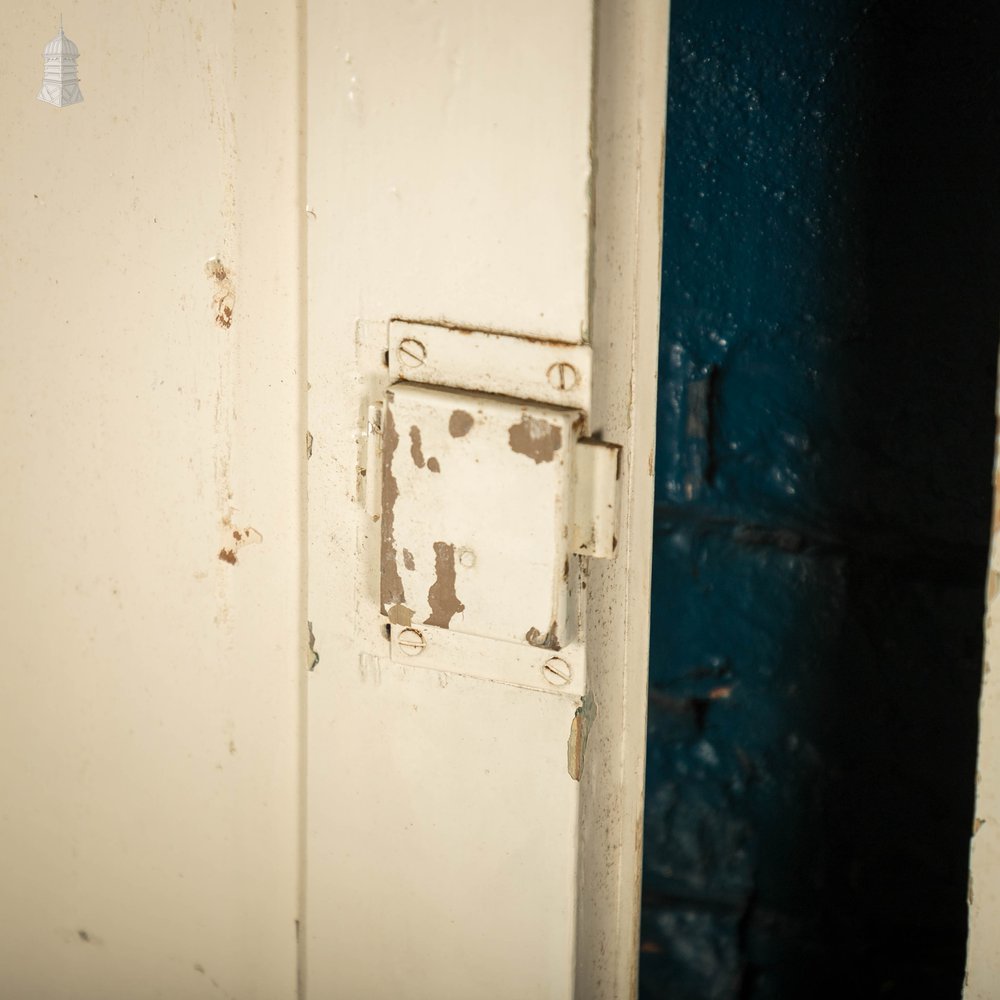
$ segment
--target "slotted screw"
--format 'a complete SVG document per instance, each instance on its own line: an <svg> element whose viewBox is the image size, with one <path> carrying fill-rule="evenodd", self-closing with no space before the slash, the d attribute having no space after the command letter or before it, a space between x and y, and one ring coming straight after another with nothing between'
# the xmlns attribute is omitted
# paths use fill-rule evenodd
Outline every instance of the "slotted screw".
<svg viewBox="0 0 1000 1000"><path fill-rule="evenodd" d="M562 391L569 391L575 387L579 379L577 371L570 363L560 361L550 366L547 372L548 381L553 388Z"/></svg>
<svg viewBox="0 0 1000 1000"><path fill-rule="evenodd" d="M563 686L569 683L572 677L572 672L569 664L563 659L559 657L552 657L543 664L543 676L548 683L554 686Z"/></svg>
<svg viewBox="0 0 1000 1000"><path fill-rule="evenodd" d="M426 348L420 341L410 338L406 338L401 341L397 348L397 359L402 366L409 368L415 368L424 364L426 357Z"/></svg>
<svg viewBox="0 0 1000 1000"><path fill-rule="evenodd" d="M400 632L397 640L397 644L404 653L410 656L417 656L422 652L426 645L426 641L422 633L415 629L407 628Z"/></svg>

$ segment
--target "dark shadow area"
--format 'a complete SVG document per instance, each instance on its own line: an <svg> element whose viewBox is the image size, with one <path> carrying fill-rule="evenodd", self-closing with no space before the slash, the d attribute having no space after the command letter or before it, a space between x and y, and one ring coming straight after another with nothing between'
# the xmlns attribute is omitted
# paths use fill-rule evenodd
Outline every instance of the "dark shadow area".
<svg viewBox="0 0 1000 1000"><path fill-rule="evenodd" d="M1000 315L1000 4L962 0L950 5L888 0L763 5L745 0L672 0L649 728L640 995L649 1000L796 1000L829 997L960 998L965 949L967 861L973 814L977 715L992 479L995 382Z"/></svg>

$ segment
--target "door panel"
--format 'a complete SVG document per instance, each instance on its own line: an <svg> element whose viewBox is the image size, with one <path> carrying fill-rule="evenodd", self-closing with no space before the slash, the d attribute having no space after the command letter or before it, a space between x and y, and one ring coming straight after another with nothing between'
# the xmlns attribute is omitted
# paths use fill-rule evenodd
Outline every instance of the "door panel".
<svg viewBox="0 0 1000 1000"><path fill-rule="evenodd" d="M234 996L278 1000L295 996L298 900L301 466L297 190L297 25L293 4L138 3L119 9L85 0L65 7L65 32L78 46L83 103L59 108L35 100L42 78L42 47L58 32L58 10L47 5L21 8L0 38L0 99L7 133L0 149L0 217L3 231L0 489L4 598L0 606L0 915L0 995L46 999Z"/></svg>

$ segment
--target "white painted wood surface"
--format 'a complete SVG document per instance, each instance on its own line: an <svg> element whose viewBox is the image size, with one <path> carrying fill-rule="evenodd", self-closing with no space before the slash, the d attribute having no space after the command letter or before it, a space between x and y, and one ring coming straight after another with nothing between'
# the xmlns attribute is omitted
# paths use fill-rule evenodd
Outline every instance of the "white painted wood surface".
<svg viewBox="0 0 1000 1000"><path fill-rule="evenodd" d="M79 0L63 13L77 45L85 103L60 110L34 100L57 11L22 11L0 37L0 100L9 124L0 155L0 202L6 265L0 284L6 359L1 371L5 597L0 614L0 884L0 995L55 998L194 997L496 998L627 997L634 986L644 707L666 32L664 2L593 3L589 0L279 3L142 0L125 11ZM394 661L378 608L379 527L364 510L365 418L388 384L383 358L392 317L490 329L595 348L593 429L622 446L625 493L614 562L589 577L590 663L602 676L585 692L581 670L563 692L504 682L487 655L467 674Z"/></svg>
<svg viewBox="0 0 1000 1000"><path fill-rule="evenodd" d="M0 624L0 997L48 1000L236 997L281 1000L295 996L299 815L299 691L302 657L300 580L301 466L299 327L298 26L293 3L151 1L120 5L79 0L65 4L7 5L0 40L0 230L0 324L4 355L0 370L0 547L3 557ZM60 109L37 101L44 45L58 29L60 8L79 55L85 103ZM263 540L241 547L232 533L249 529ZM230 327L216 325L217 311L232 306ZM234 550L237 565L218 559L221 550Z"/></svg>
<svg viewBox="0 0 1000 1000"><path fill-rule="evenodd" d="M646 2L599 5L579 0L503 4L450 0L437 4L337 3L309 8L309 426L315 440L309 467L310 555L309 604L318 661L309 681L309 794L307 905L307 992L368 998L629 997L635 988L645 704L666 47L666 4ZM589 612L600 634L591 656L602 676L588 695L530 690L496 681L501 672L478 663L466 673L404 663L383 636L377 599L379 526L364 512L360 428L390 381L382 361L392 317L595 344L595 429L624 447L626 506L616 558L605 570L591 569Z"/></svg>
<svg viewBox="0 0 1000 1000"><path fill-rule="evenodd" d="M569 997L573 996L578 785L567 774L567 742L578 699L392 663L373 595L378 592L378 528L356 504L360 417L388 384L382 361L392 316L577 340L586 332L590 210L591 3L580 0L503 4L449 0L443 4L335 3L311 6L309 20L309 426L315 440L309 467L310 552L309 605L319 660L309 679L309 784L306 983L308 995L380 998Z"/></svg>

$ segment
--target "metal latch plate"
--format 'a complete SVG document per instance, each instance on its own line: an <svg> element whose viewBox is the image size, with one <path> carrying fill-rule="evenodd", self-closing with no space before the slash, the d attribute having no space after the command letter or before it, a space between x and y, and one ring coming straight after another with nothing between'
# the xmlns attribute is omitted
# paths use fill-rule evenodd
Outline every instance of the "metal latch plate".
<svg viewBox="0 0 1000 1000"><path fill-rule="evenodd" d="M584 419L580 411L474 392L398 382L388 390L382 419L381 556L381 610L394 626L428 626L555 650L573 640L575 619L570 564L574 543L572 491L577 438Z"/></svg>

